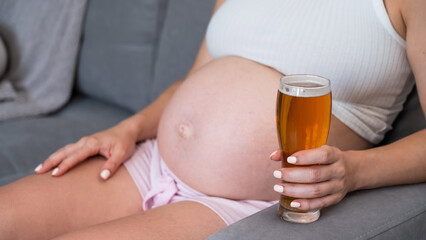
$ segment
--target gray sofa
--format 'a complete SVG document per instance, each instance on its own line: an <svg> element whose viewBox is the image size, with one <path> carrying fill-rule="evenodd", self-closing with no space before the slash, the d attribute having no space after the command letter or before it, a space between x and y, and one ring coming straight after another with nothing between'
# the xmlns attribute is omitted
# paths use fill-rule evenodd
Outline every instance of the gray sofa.
<svg viewBox="0 0 426 240"><path fill-rule="evenodd" d="M54 151L65 144L76 141L81 137L110 127L144 107L155 98L168 86L185 75L193 61L204 34L215 0L182 0L178 1L160 0L89 0L84 25L72 99L61 110L47 116L11 120L0 122L0 186L32 173L33 168ZM322 217L315 223L304 225L292 224L279 220L275 214L277 206L271 207L238 222L210 236L210 240L230 239L426 239L426 183L413 185L392 187L351 193L339 204L322 210ZM425 128L425 121L414 90L394 125L394 130L388 133L383 144L392 142L417 130Z"/></svg>

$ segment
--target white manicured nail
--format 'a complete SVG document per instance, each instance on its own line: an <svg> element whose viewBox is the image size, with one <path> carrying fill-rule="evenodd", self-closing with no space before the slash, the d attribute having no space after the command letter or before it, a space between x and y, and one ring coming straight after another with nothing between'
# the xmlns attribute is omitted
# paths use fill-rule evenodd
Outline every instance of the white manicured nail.
<svg viewBox="0 0 426 240"><path fill-rule="evenodd" d="M102 171L100 175L102 179L107 180L110 175L110 171L107 169L106 169Z"/></svg>
<svg viewBox="0 0 426 240"><path fill-rule="evenodd" d="M271 159L272 159L272 156L276 154L278 151L279 150L275 151L268 157Z"/></svg>
<svg viewBox="0 0 426 240"><path fill-rule="evenodd" d="M59 170L58 168L55 168L52 173L53 176L55 176Z"/></svg>
<svg viewBox="0 0 426 240"><path fill-rule="evenodd" d="M276 178L281 179L282 177L282 172L278 170L276 170L273 172L273 176Z"/></svg>
<svg viewBox="0 0 426 240"><path fill-rule="evenodd" d="M293 164L295 164L297 162L297 158L293 156L291 156L287 158L287 162Z"/></svg>
<svg viewBox="0 0 426 240"><path fill-rule="evenodd" d="M42 168L42 164L40 164L33 170L36 172L37 172Z"/></svg>
<svg viewBox="0 0 426 240"><path fill-rule="evenodd" d="M290 206L294 208L298 208L302 205L298 202L293 202L295 201L291 202Z"/></svg>
<svg viewBox="0 0 426 240"><path fill-rule="evenodd" d="M283 193L284 189L283 186L279 185L274 185L274 191L281 193Z"/></svg>

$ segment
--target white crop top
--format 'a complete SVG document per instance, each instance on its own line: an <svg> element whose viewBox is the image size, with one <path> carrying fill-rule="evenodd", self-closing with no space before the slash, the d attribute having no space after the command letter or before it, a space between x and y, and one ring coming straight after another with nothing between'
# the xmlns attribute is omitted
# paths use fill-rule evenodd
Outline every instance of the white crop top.
<svg viewBox="0 0 426 240"><path fill-rule="evenodd" d="M404 102L414 83L406 53L405 42L393 28L382 0L330 0L324 1L308 0L227 0L211 19L207 32L206 39L210 54L215 58L232 55L244 57L271 67L285 74L311 74L323 76L331 81L333 101L332 111L335 116L365 139L373 143L380 142L403 106Z"/></svg>

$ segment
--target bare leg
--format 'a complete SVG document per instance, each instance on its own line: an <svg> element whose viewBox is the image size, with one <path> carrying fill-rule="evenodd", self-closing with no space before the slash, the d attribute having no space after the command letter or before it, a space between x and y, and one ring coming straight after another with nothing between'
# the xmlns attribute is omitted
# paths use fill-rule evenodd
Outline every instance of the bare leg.
<svg viewBox="0 0 426 240"><path fill-rule="evenodd" d="M0 239L49 239L69 231L134 214L141 211L141 204L142 200L136 186L125 168L121 167L111 179L104 181L100 179L98 173L104 161L101 157L95 157L77 166L68 173L60 177L53 177L49 174L37 175L32 175L0 188Z"/></svg>
<svg viewBox="0 0 426 240"><path fill-rule="evenodd" d="M189 202L181 202L170 204L126 217L86 228L60 236L55 240L89 240L94 239L113 240L117 239L126 240L141 239L158 240L169 239L178 240L203 239L227 225L210 209L199 203Z"/></svg>

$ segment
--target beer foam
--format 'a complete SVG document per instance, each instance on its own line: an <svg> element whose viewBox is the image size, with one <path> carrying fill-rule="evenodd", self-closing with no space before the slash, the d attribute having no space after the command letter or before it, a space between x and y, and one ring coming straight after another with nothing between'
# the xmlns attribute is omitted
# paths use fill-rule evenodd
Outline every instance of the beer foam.
<svg viewBox="0 0 426 240"><path fill-rule="evenodd" d="M312 75L307 75L301 74L299 75L289 75L285 76L280 79L279 91L284 94L297 97L317 97L326 95L331 92L330 82L326 79L318 76Z"/></svg>

